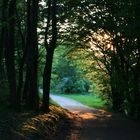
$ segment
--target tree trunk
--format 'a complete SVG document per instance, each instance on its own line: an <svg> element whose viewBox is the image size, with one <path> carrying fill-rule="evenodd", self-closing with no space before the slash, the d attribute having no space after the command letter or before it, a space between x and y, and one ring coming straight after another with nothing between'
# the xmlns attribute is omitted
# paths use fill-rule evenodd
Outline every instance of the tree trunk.
<svg viewBox="0 0 140 140"><path fill-rule="evenodd" d="M20 57L19 67L18 74L18 78L17 93L18 96L17 97L19 109L21 108L22 94L23 85L24 81L23 78L24 70L25 60L27 53L27 46L25 44L25 39L24 35L22 31L21 23L18 13L17 8L16 11L17 24L19 35L21 39L21 43L23 54L21 59Z"/></svg>
<svg viewBox="0 0 140 140"><path fill-rule="evenodd" d="M29 78L28 84L29 82L29 107L34 110L38 111L39 107L38 87L37 80L37 75L38 61L37 63L38 57L38 40L37 31L38 13L38 0L28 0L27 3L27 36L27 59L26 61L27 65L27 69L29 77L28 80Z"/></svg>
<svg viewBox="0 0 140 140"><path fill-rule="evenodd" d="M133 5L134 11L133 11L135 19L135 36L137 39L137 49L138 53L137 56L138 54L137 62L134 69L133 78L133 87L132 87L133 89L131 94L133 95L132 102L131 101L130 115L134 117L135 118L139 118L140 116L140 29L139 18L140 20L139 15L139 9L140 1L136 0L134 0L133 3Z"/></svg>
<svg viewBox="0 0 140 140"><path fill-rule="evenodd" d="M6 41L7 43L6 38L7 30L7 26L5 25L7 21L7 7L8 1L7 0L3 0L1 4L2 9L1 10L1 21L0 22L3 23L1 28L0 31L1 35L0 33L0 81L3 77L4 66L3 61L4 53L4 49L6 45Z"/></svg>
<svg viewBox="0 0 140 140"><path fill-rule="evenodd" d="M50 49L52 48L48 49L46 57L46 62L44 70L43 79L43 111L45 112L49 112L49 104L50 90L51 76L52 66L53 58L54 50L52 50Z"/></svg>
<svg viewBox="0 0 140 140"><path fill-rule="evenodd" d="M113 110L118 112L119 110L119 112L122 111L122 106L124 102L124 95L122 87L121 88L122 84L121 86L122 81L122 77L121 73L119 69L119 64L117 63L119 63L117 59L119 58L114 58L117 56L113 56L111 62L111 76L110 74L111 80L111 86L112 98Z"/></svg>
<svg viewBox="0 0 140 140"><path fill-rule="evenodd" d="M133 94L132 92L133 98L131 104L132 104L131 107L130 111L130 115L134 117L135 118L139 118L140 116L140 51L139 46L140 48L140 41L138 37L138 47L139 55L135 69L134 73L133 84L133 91L132 89Z"/></svg>
<svg viewBox="0 0 140 140"><path fill-rule="evenodd" d="M26 69L26 73L25 80L23 90L22 98L23 102L27 105L29 105L29 101L28 103L29 100L28 98L29 92L29 82L28 84L29 80L29 75L27 70Z"/></svg>
<svg viewBox="0 0 140 140"><path fill-rule="evenodd" d="M49 103L50 91L51 75L52 68L53 58L54 51L57 46L56 44L57 40L57 29L56 25L57 21L56 18L56 0L49 0L48 3L48 23L46 28L45 37L45 45L47 53L46 58L46 62L44 70L43 79L43 111L45 112L49 112ZM49 45L47 42L48 33L50 18L50 11L53 11L51 12L52 28L52 38ZM51 5L52 3L52 7L50 7Z"/></svg>
<svg viewBox="0 0 140 140"><path fill-rule="evenodd" d="M7 72L8 79L9 83L10 95L10 104L13 109L17 109L18 105L17 107L17 102L16 85L16 79L15 62L15 14L16 4L16 0L13 0L9 1L9 14L8 19L9 17L8 31L8 35L7 44L5 48L5 56Z"/></svg>

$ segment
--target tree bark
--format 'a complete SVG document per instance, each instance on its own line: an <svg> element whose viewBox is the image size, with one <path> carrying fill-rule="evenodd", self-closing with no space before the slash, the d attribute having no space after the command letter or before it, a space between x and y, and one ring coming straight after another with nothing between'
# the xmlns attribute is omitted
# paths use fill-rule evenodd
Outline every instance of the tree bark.
<svg viewBox="0 0 140 140"><path fill-rule="evenodd" d="M0 30L1 34L0 35L0 80L1 80L3 76L4 66L3 62L4 54L4 49L6 45L7 40L6 42L7 27L6 22L7 24L7 10L8 6L7 8L8 4L8 1L7 0L3 0L1 4L2 7L1 12L1 23L3 23Z"/></svg>
<svg viewBox="0 0 140 140"><path fill-rule="evenodd" d="M38 90L37 75L38 61L37 63L38 57L38 40L37 31L38 13L38 0L28 0L27 3L27 36L27 59L26 59L28 75L29 91L29 107L34 110L38 111L39 109L39 103Z"/></svg>
<svg viewBox="0 0 140 140"><path fill-rule="evenodd" d="M56 12L57 12L56 7L56 0L49 0L48 3L48 23L46 28L45 37L45 45L47 53L46 58L46 62L44 70L43 79L43 111L45 112L49 112L49 102L50 92L51 76L52 67L54 51L57 46L56 44L57 40L57 28L56 23L57 25ZM48 33L50 18L50 10L51 12L52 28L52 36L51 40L49 44L47 42ZM52 4L52 8L51 6Z"/></svg>
<svg viewBox="0 0 140 140"><path fill-rule="evenodd" d="M123 110L122 106L124 102L124 97L123 88L121 87L122 85L120 84L124 83L122 81L122 77L121 72L119 68L119 63L121 62L118 62L118 58L115 57L117 56L112 56L111 65L111 73L110 77L111 81L111 85L112 99L113 110L119 112Z"/></svg>
<svg viewBox="0 0 140 140"><path fill-rule="evenodd" d="M50 90L51 76L52 66L53 58L54 50L51 49L53 48L49 48L47 52L46 58L46 62L44 70L43 79L43 111L45 112L49 112L49 104Z"/></svg>
<svg viewBox="0 0 140 140"><path fill-rule="evenodd" d="M20 38L21 38L21 43L23 55L22 56L20 59L19 66L18 74L18 78L17 93L18 96L17 97L19 109L21 108L22 94L23 85L24 81L23 78L24 70L25 60L27 53L27 46L25 44L25 39L24 35L22 31L21 23L18 13L17 8L16 10L17 25L17 26Z"/></svg>
<svg viewBox="0 0 140 140"><path fill-rule="evenodd" d="M18 108L17 107L17 102L16 85L16 79L15 62L15 14L16 4L16 0L10 0L9 3L9 14L8 19L9 17L8 28L8 34L7 45L5 47L5 56L7 72L8 79L9 83L10 95L10 106L14 109Z"/></svg>

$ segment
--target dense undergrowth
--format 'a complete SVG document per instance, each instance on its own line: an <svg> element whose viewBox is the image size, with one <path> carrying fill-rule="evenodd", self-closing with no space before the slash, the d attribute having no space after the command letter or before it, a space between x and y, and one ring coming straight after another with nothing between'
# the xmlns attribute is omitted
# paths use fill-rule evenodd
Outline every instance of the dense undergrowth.
<svg viewBox="0 0 140 140"><path fill-rule="evenodd" d="M54 105L50 105L50 112L47 114L41 113L37 114L33 112L29 111L22 111L21 113L17 113L9 110L4 110L0 112L0 140L53 140L56 132L57 132L58 127L63 120L64 122L67 118L68 120L69 113L65 110L58 106Z"/></svg>

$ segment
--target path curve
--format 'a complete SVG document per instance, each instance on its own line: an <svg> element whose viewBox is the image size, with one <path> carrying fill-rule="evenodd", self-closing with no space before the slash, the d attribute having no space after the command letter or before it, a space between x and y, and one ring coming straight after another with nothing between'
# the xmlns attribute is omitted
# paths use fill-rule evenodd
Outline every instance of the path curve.
<svg viewBox="0 0 140 140"><path fill-rule="evenodd" d="M77 124L71 133L70 137L66 139L61 137L62 138L58 138L58 140L140 140L140 123L127 119L123 116L117 114L113 114L103 110L99 110L88 107L74 100L59 96L55 95L51 95L51 98L55 101L62 107L69 110L70 111L76 113L82 119L79 119L75 120L76 125Z"/></svg>
<svg viewBox="0 0 140 140"><path fill-rule="evenodd" d="M56 95L52 95L50 96L52 100L53 100L57 103L62 107L70 111L74 112L78 111L76 112L82 113L86 112L89 111L87 112L95 111L99 111L96 109L94 109L82 104L79 102L72 99L69 99L69 98Z"/></svg>

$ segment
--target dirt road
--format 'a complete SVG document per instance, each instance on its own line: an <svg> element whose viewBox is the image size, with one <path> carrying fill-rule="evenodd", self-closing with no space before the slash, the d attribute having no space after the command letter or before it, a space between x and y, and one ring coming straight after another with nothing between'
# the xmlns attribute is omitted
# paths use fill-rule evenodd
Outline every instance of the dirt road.
<svg viewBox="0 0 140 140"><path fill-rule="evenodd" d="M71 133L69 137L69 140L140 140L140 123L127 119L126 118L122 116L117 114L113 114L106 111L102 110L93 109L84 105L83 105L80 103L71 99L54 95L51 95L51 98L64 108L68 109L68 110L77 114L78 114L79 117L80 118L75 120L75 124L76 124ZM62 138L58 139L61 140L68 140L68 139ZM67 127L69 126L64 126Z"/></svg>

